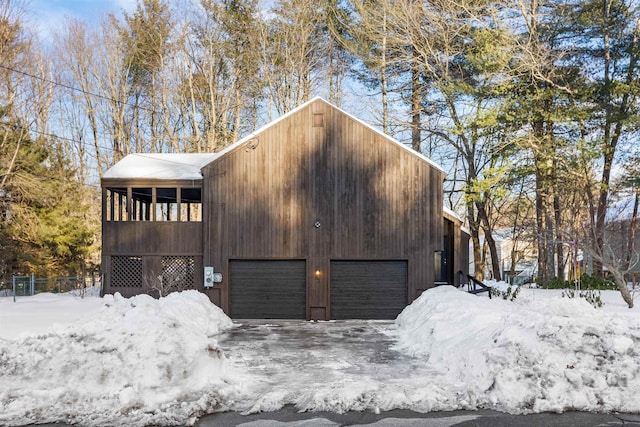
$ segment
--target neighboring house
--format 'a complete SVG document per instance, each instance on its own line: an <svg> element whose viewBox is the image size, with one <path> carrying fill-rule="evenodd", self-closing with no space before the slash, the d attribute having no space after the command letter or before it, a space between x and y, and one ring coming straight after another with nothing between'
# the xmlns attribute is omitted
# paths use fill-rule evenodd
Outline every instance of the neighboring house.
<svg viewBox="0 0 640 427"><path fill-rule="evenodd" d="M499 260L501 278L507 282L512 277L520 276L516 284L530 279L536 276L537 270L537 250L535 242L527 231L523 229L514 230L513 228L496 230L493 233L493 237L496 244L496 250ZM487 248L484 252L484 265L485 277L492 280L492 265L490 252ZM471 257L469 267L472 275L475 271L472 258ZM484 234L480 238L480 244L482 248L485 243ZM473 248L470 243L468 252L473 253Z"/></svg>
<svg viewBox="0 0 640 427"><path fill-rule="evenodd" d="M307 319L392 318L425 290L443 282L456 284L459 269L466 273L468 236L460 230L461 221L451 212L443 212L443 170L432 161L323 100L317 97L217 154L135 154L127 156L103 175L103 255L104 293L119 292L126 296L144 293L157 295L157 290L194 288L206 293L212 301L234 318L292 318Z"/></svg>
<svg viewBox="0 0 640 427"><path fill-rule="evenodd" d="M608 270L607 263L625 273L627 282L637 288L640 281L640 230L638 230L639 216L637 205L640 201L634 192L617 194L610 198L615 199L608 208L606 218L606 229L603 244L605 248L604 255L605 266L604 271ZM591 272L588 251L585 255L585 262L587 271Z"/></svg>
<svg viewBox="0 0 640 427"><path fill-rule="evenodd" d="M627 281L636 287L640 281L640 235L637 223L633 221L633 212L636 201L632 195L615 200L608 208L603 244L605 248L602 261L604 261L603 270L607 273L609 265L626 272ZM522 280L537 277L537 244L533 231L522 228L516 229L510 228L493 231L493 235L501 269L502 279L508 281L513 277L518 277L515 283L522 283ZM561 260L564 274L562 280L575 280L580 277L582 273L593 274L594 254L587 247L588 243L576 236L569 235L563 245L565 258ZM490 255L488 249L484 253L485 257L484 262L486 277L492 278L491 263ZM475 272L472 260L469 266L470 272ZM480 236L480 245L484 245L484 236ZM469 252L473 253L473 247L469 244ZM588 224L583 228L588 229Z"/></svg>

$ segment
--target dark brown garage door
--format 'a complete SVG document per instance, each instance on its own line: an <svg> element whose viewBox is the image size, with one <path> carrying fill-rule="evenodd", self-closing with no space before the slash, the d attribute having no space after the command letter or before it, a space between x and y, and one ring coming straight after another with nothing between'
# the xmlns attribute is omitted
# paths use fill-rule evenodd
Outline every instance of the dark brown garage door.
<svg viewBox="0 0 640 427"><path fill-rule="evenodd" d="M304 260L230 260L230 283L231 317L239 319L306 319L306 264Z"/></svg>
<svg viewBox="0 0 640 427"><path fill-rule="evenodd" d="M332 319L394 319L407 306L407 261L331 261L331 313Z"/></svg>

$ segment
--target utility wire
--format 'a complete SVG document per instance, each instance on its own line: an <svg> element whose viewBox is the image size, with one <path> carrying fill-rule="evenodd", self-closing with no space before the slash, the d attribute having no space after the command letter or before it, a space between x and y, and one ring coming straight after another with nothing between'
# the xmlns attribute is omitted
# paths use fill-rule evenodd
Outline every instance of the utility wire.
<svg viewBox="0 0 640 427"><path fill-rule="evenodd" d="M91 147L95 149L96 145L88 141L82 141L71 138L58 135L20 126L16 124L2 123L2 125L12 127L16 130L27 130L30 132L41 135L64 140ZM114 152L115 150L111 147L101 145L97 145L97 147L108 151Z"/></svg>
<svg viewBox="0 0 640 427"><path fill-rule="evenodd" d="M0 64L0 68L39 80L48 83L66 88L75 91L102 99L122 104L131 106L139 109L149 111L153 113L157 113L153 109L137 105L132 104L128 102L123 101L114 99L103 95L91 92L73 86L58 82L42 77L38 76L13 68Z"/></svg>
<svg viewBox="0 0 640 427"><path fill-rule="evenodd" d="M115 99L102 95L91 92L72 86L32 74L10 67L0 64L0 68L42 81L51 84L92 96L102 99L134 107L145 111L156 112L152 109L148 108ZM31 132L45 136L56 138L84 145L93 148L97 147L107 151L116 152L114 148L101 145L97 145L87 141L82 141L66 137L29 128L25 128ZM182 165L183 163L166 159L162 160L168 163L173 163ZM18 130L23 128L17 125L10 125Z"/></svg>
<svg viewBox="0 0 640 427"><path fill-rule="evenodd" d="M95 148L96 145L89 141L82 141L49 133L28 128L24 128L18 125L3 123L3 125L12 127L17 130L20 130L24 129L34 133L53 138L56 138L72 142L86 146L90 148ZM153 156L153 154L164 154L162 153L132 152L128 154L136 154L142 157L147 157L154 160L172 164L184 166L185 165L189 165L191 164L169 159L159 159ZM97 147L111 152L117 152L114 148L101 145L97 145ZM214 153L197 153L200 154L216 154ZM174 153L177 154L191 154L189 153ZM93 154L91 157L96 158ZM169 155L173 153L165 153Z"/></svg>

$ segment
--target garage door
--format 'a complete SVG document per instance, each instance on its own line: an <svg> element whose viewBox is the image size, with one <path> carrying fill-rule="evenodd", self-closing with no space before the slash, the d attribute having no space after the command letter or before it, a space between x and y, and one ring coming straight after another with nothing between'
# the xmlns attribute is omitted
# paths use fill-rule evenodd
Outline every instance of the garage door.
<svg viewBox="0 0 640 427"><path fill-rule="evenodd" d="M331 313L332 319L393 319L407 306L407 261L331 261Z"/></svg>
<svg viewBox="0 0 640 427"><path fill-rule="evenodd" d="M306 319L306 264L304 260L230 260L230 282L231 314L232 318L245 319Z"/></svg>

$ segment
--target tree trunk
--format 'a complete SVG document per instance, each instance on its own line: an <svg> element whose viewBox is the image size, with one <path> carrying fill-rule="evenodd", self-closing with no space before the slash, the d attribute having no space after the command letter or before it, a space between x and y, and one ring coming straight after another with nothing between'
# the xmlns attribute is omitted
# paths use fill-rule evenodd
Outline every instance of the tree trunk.
<svg viewBox="0 0 640 427"><path fill-rule="evenodd" d="M634 307L634 302L629 290L625 279L623 274L618 270L614 268L609 269L620 292L623 299L630 309Z"/></svg>
<svg viewBox="0 0 640 427"><path fill-rule="evenodd" d="M478 210L478 219L483 225L485 232L485 242L488 247L491 259L492 273L494 280L501 281L500 260L497 251L496 243L492 234L492 228L490 224L486 208L485 202L476 202L476 206Z"/></svg>
<svg viewBox="0 0 640 427"><path fill-rule="evenodd" d="M412 142L412 148L419 153L421 152L421 100L422 96L421 94L420 75L417 63L411 64L411 106L412 124L411 128ZM413 56L415 60L417 56L417 51L413 48Z"/></svg>
<svg viewBox="0 0 640 427"><path fill-rule="evenodd" d="M234 143L239 140L239 135L241 123L241 114L242 98L240 88L240 83L237 78L234 93L235 100L234 111L234 127L232 136L231 141L224 141L227 143Z"/></svg>
<svg viewBox="0 0 640 427"><path fill-rule="evenodd" d="M380 82L381 86L382 116L383 123L382 124L382 129L385 134L388 134L388 98L387 75L387 16L386 11L383 14L383 32L381 53Z"/></svg>
<svg viewBox="0 0 640 427"><path fill-rule="evenodd" d="M552 205L548 203L548 194L547 196L545 206L545 228L544 232L545 236L545 248L546 262L545 261L546 272L545 273L548 279L554 278L555 270L555 262L554 233L552 216L548 208Z"/></svg>
<svg viewBox="0 0 640 427"><path fill-rule="evenodd" d="M564 240L562 224L562 215L560 198L558 185L557 166L555 157L554 155L553 168L553 199L554 221L555 235L556 261L556 265L557 269L556 276L560 278L564 278L565 261L563 240Z"/></svg>
<svg viewBox="0 0 640 427"><path fill-rule="evenodd" d="M480 227L478 222L475 217L474 212L475 212L473 202L469 201L467 204L467 215L473 248L474 276L479 280L484 280L484 268L482 260L482 252L479 237L479 233Z"/></svg>
<svg viewBox="0 0 640 427"><path fill-rule="evenodd" d="M545 283L550 279L547 275L546 260L547 260L546 253L545 234L543 233L544 225L544 206L542 194L542 178L539 170L536 168L535 199L536 225L537 248L538 250L537 258L538 272L538 278L541 283Z"/></svg>

